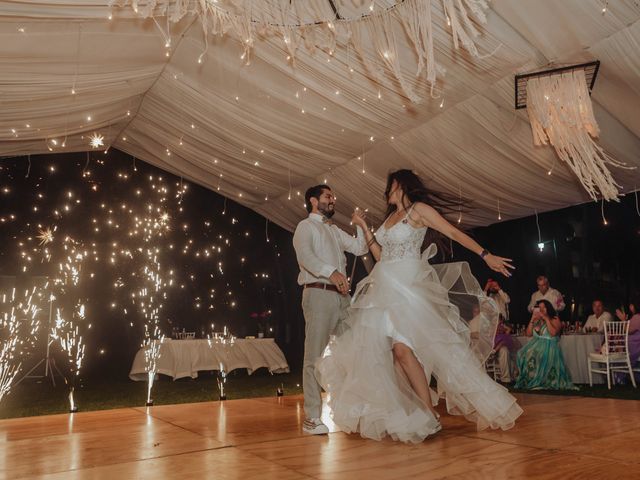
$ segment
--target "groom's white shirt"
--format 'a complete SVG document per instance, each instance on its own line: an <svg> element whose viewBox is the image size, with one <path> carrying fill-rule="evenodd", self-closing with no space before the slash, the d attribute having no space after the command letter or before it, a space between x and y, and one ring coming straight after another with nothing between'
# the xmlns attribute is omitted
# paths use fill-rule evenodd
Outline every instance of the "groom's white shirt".
<svg viewBox="0 0 640 480"><path fill-rule="evenodd" d="M346 276L346 262L345 251L358 256L363 255L368 251L364 234L361 228L357 226L357 237L351 236L335 225L323 222L323 215L312 213L299 223L294 234L293 243L300 270L297 282L301 285L318 282L330 283L329 278L332 273L337 270Z"/></svg>

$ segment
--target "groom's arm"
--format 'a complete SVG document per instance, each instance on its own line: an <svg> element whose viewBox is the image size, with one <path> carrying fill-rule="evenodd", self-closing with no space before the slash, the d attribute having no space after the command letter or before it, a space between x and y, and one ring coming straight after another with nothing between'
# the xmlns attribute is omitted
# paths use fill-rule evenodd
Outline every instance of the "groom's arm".
<svg viewBox="0 0 640 480"><path fill-rule="evenodd" d="M316 255L312 247L313 243L311 227L303 222L296 229L293 238L293 244L299 265L316 277L324 277L329 279L337 267L326 263Z"/></svg>
<svg viewBox="0 0 640 480"><path fill-rule="evenodd" d="M335 227L339 233L339 236L342 250L350 253L354 255L359 256L366 254L368 250L364 233L361 227L357 225L356 229L357 233L356 237L351 236L339 228Z"/></svg>

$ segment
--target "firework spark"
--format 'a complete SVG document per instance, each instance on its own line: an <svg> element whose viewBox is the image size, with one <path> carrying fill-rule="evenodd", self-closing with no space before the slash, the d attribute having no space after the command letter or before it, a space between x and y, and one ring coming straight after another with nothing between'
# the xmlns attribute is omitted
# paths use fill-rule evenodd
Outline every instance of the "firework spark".
<svg viewBox="0 0 640 480"><path fill-rule="evenodd" d="M53 234L55 230L55 226L53 230L51 227L48 227L44 229L39 229L38 234L36 237L40 242L39 243L40 246L43 246L49 243L53 242L54 238Z"/></svg>
<svg viewBox="0 0 640 480"><path fill-rule="evenodd" d="M23 357L27 353L28 347L32 347L39 329L39 321L37 317L38 309L33 302L36 291L35 287L30 291L26 291L23 300L16 300L16 292L14 287L10 296L4 294L0 296L3 313L0 317L0 364L0 401L9 391L16 376L21 369Z"/></svg>
<svg viewBox="0 0 640 480"><path fill-rule="evenodd" d="M71 378L65 380L70 389L68 395L70 406L70 412L76 412L78 407L74 399L74 393L76 382L76 378L80 375L80 371L85 353L85 346L82 335L80 335L78 325L72 320L63 317L61 309L57 309L55 325L52 330L51 334L52 338L58 340L63 351L67 354L70 364ZM78 305L73 317L84 319L84 305Z"/></svg>
<svg viewBox="0 0 640 480"><path fill-rule="evenodd" d="M59 342L62 349L67 355L69 362L70 379L65 377L65 381L69 387L69 394L70 412L75 412L78 408L74 398L76 383L79 376L85 354L85 344L79 326L86 327L86 308L84 303L80 300L78 287L80 283L83 263L88 254L82 250L80 244L70 237L66 237L63 242L61 255L64 259L58 265L58 277L54 279L53 285L57 290L55 296L60 304L67 305L66 309L57 307L55 324L52 328L51 337Z"/></svg>
<svg viewBox="0 0 640 480"><path fill-rule="evenodd" d="M97 149L103 146L104 146L104 136L97 133L93 133L89 138L90 138L90 146L95 149Z"/></svg>

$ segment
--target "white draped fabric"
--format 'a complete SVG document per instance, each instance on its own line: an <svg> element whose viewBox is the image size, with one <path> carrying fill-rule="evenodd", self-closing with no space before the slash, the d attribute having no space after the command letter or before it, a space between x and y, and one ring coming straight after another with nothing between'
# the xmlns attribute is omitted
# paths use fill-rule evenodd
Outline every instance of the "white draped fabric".
<svg viewBox="0 0 640 480"><path fill-rule="evenodd" d="M245 65L243 44L229 36L209 36L206 54L202 27L197 18L187 15L174 25L162 18L141 20L130 7L109 9L109 0L0 1L0 156L88 150L88 136L95 132L105 136L105 143L234 199L290 230L304 215L302 194L307 187L325 180L333 186L339 202L337 220L345 224L351 207L369 208L374 220L381 220L383 187L388 170L407 166L426 178L432 187L473 199L474 212L463 217L463 226L496 223L498 198L503 221L590 200L587 194L549 146L534 147L526 111L513 109L513 75L556 65L599 59L602 63L593 93L594 113L601 130L599 143L613 158L636 167L640 161L640 8L634 0L609 1L605 15L599 0L536 1L493 0L476 41L480 58L472 57L465 49L455 50L440 0L432 2L435 61L447 71L439 76L433 95L424 76L416 77L418 64L414 49L399 22L394 24L400 74L422 102L412 103L394 75L387 72L376 82L353 49L337 46L333 54L300 48L292 64L280 38L255 39L249 66ZM640 182L640 171L611 169L614 178L628 193ZM370 64L379 64L379 42L365 40L359 45Z"/></svg>
<svg viewBox="0 0 640 480"><path fill-rule="evenodd" d="M265 367L272 373L289 373L289 367L283 353L273 339L237 339L232 343L225 343L203 339L185 340L169 340L164 341L160 348L160 356L157 362L157 372L177 379L186 377L197 378L199 371L223 370L228 372L241 368L246 368L249 375L260 368ZM146 381L148 377L145 364L144 349L140 349L135 356L129 375L130 379L138 381Z"/></svg>

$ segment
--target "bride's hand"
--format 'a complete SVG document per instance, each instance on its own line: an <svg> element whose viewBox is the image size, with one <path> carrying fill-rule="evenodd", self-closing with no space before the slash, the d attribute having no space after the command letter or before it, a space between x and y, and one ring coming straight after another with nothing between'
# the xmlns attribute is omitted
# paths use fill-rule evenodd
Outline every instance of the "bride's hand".
<svg viewBox="0 0 640 480"><path fill-rule="evenodd" d="M511 264L512 260L507 258L505 258L490 254L485 256L485 261L490 268L495 271L501 273L507 277L509 277L512 275L509 269L515 269L515 267Z"/></svg>
<svg viewBox="0 0 640 480"><path fill-rule="evenodd" d="M366 211L361 210L360 208L356 207L352 215L351 221L354 225L359 226L365 230L368 228L367 225L365 218L366 218Z"/></svg>

